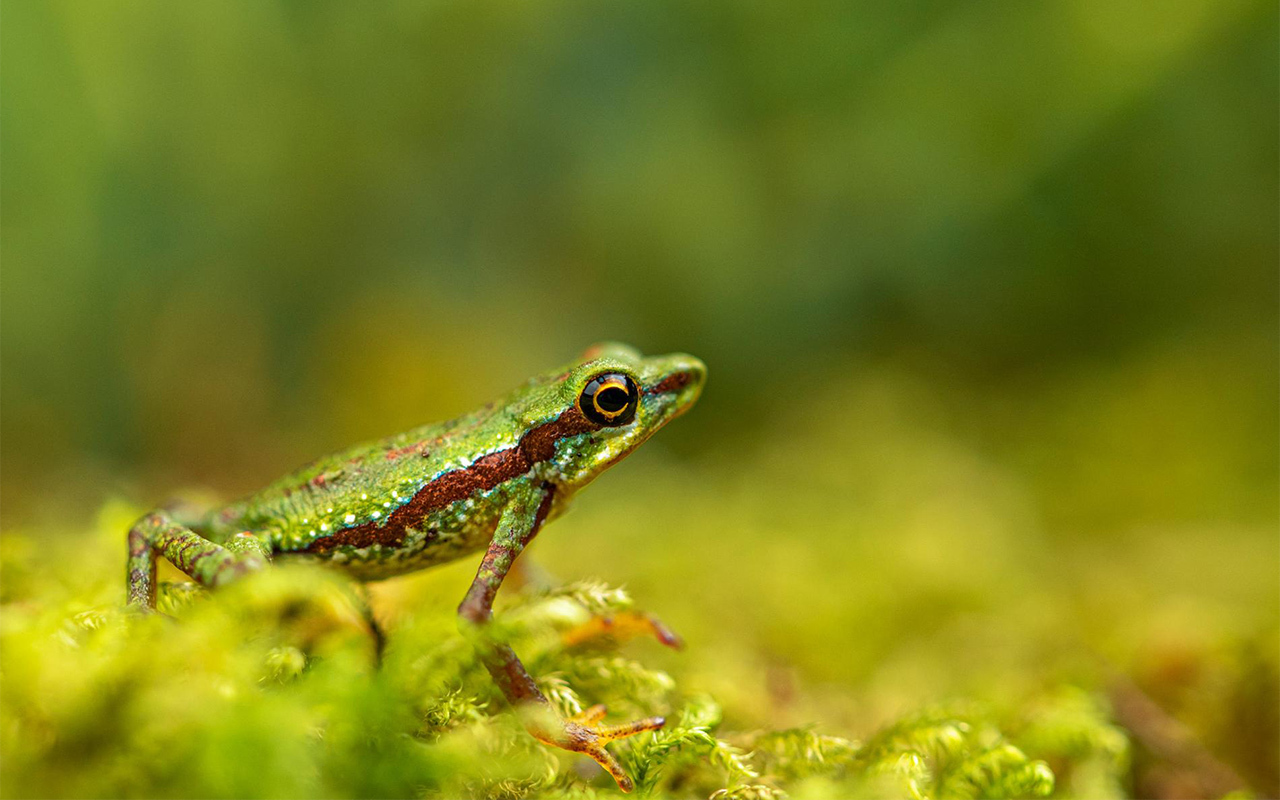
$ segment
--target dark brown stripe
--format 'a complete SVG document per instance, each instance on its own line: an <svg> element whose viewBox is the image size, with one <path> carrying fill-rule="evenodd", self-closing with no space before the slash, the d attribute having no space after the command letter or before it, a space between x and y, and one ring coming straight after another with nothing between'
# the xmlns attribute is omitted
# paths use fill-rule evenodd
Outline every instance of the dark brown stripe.
<svg viewBox="0 0 1280 800"><path fill-rule="evenodd" d="M692 380L692 376L689 372L679 371L666 376L658 383L644 389L644 393L650 395L668 393L677 391L685 387Z"/></svg>
<svg viewBox="0 0 1280 800"><path fill-rule="evenodd" d="M529 472L537 464L554 457L556 442L564 438L596 430L600 427L586 419L575 405L550 422L542 424L526 433L516 446L483 456L469 467L444 473L427 484L406 503L390 514L382 524L372 521L339 530L327 537L314 540L305 548L305 552L322 553L339 546L366 547L376 544L394 547L403 542L408 530L417 526L429 513L471 496L477 492L490 490L502 483ZM547 498L543 503L549 511L550 503ZM540 506L539 513L545 516L544 508Z"/></svg>

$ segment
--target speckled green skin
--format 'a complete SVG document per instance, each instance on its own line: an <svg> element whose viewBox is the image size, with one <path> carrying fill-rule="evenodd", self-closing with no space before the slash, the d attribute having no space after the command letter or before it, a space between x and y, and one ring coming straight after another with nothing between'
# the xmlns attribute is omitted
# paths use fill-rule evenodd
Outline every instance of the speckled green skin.
<svg viewBox="0 0 1280 800"><path fill-rule="evenodd" d="M645 359L626 347L615 346L597 357L537 376L502 399L457 419L425 426L323 458L210 518L209 532L215 541L223 541L239 531L253 531L269 543L272 554L299 555L315 542L347 527L384 519L440 474L469 467L483 456L514 447L525 433L556 418L575 403L589 377L604 371L630 371L642 387L655 385L678 369L703 374L700 363L684 355ZM308 558L329 560L361 580L383 578L450 561L486 547L502 510L515 498L548 481L557 487L549 518L559 515L574 493L648 439L657 430L692 404L701 388L701 376L680 393L643 396L635 422L620 428L603 428L558 441L555 457L512 479L429 513L401 546L339 547Z"/></svg>
<svg viewBox="0 0 1280 800"><path fill-rule="evenodd" d="M131 605L154 608L156 557L162 555L206 587L216 587L278 559L326 561L361 580L381 579L449 561L483 549L487 551L459 612L465 629L473 634L484 663L509 701L530 712L522 715L531 732L546 743L589 754L609 770L625 791L631 782L602 745L612 739L661 726L658 717L612 728L597 725L604 711L592 709L576 720L552 720L547 702L510 648L483 635L497 590L512 563L545 522L561 514L574 494L697 401L706 369L696 358L682 354L646 358L627 346L609 343L592 347L576 362L533 378L503 398L465 416L351 448L315 462L242 501L212 513L185 518L175 510L158 510L141 519L129 532L128 594ZM584 386L603 373L628 376L638 388L633 420L617 426L596 424L580 408Z"/></svg>

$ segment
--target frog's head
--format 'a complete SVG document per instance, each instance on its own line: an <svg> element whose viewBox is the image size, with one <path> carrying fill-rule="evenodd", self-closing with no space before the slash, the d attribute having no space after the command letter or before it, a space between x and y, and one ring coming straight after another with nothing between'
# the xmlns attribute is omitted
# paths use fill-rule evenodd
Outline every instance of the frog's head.
<svg viewBox="0 0 1280 800"><path fill-rule="evenodd" d="M531 461L548 461L554 466L557 480L571 490L580 488L630 453L671 420L688 410L700 395L706 372L703 362L685 353L645 357L633 348L615 343L602 343L589 348L576 363L543 379L543 412L558 408L554 417L530 429L520 445Z"/></svg>

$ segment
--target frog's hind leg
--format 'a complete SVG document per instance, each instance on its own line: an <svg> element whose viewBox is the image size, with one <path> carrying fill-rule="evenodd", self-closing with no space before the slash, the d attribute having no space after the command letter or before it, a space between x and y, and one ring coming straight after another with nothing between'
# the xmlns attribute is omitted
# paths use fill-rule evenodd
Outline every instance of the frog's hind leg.
<svg viewBox="0 0 1280 800"><path fill-rule="evenodd" d="M205 538L190 528L178 523L166 511L156 511L142 518L129 530L127 574L128 600L129 605L155 608L157 555L163 556L185 573L206 588L215 588L266 565L269 550L262 540L248 533L236 534L224 547Z"/></svg>

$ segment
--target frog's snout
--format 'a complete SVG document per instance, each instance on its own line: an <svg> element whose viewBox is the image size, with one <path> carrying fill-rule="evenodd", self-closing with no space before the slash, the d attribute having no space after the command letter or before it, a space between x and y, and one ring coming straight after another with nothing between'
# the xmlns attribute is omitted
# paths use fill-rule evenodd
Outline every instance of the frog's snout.
<svg viewBox="0 0 1280 800"><path fill-rule="evenodd" d="M706 376L707 368L701 360L686 354L677 354L661 358L661 367L654 379L646 384L643 390L645 394L666 401L678 414L692 405L700 395Z"/></svg>

